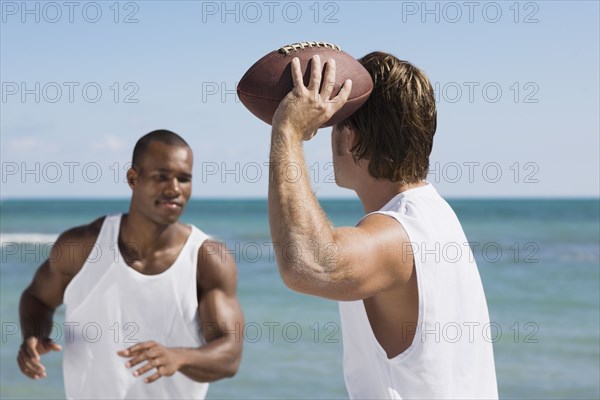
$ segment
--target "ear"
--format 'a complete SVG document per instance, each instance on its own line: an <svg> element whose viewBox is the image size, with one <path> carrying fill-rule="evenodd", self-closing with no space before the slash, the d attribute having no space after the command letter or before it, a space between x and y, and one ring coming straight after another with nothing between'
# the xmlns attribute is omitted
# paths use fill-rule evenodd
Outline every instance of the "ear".
<svg viewBox="0 0 600 400"><path fill-rule="evenodd" d="M138 173L133 167L128 169L127 174L127 181L130 188L132 189L136 186L138 179Z"/></svg>
<svg viewBox="0 0 600 400"><path fill-rule="evenodd" d="M351 154L353 154L352 150L354 147L358 142L358 136L354 129L348 126L343 129L342 134L342 140L344 145L344 149L346 153Z"/></svg>

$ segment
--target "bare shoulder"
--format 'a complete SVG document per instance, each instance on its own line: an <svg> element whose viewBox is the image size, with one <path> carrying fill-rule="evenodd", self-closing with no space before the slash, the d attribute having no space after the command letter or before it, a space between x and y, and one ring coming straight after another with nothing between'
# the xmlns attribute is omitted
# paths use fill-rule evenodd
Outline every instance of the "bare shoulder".
<svg viewBox="0 0 600 400"><path fill-rule="evenodd" d="M357 228L364 230L373 243L374 249L382 255L382 265L390 266L396 273L401 285L406 283L410 277L414 268L413 255L413 251L408 234L401 223L393 217L383 214L376 213L368 216L361 221Z"/></svg>
<svg viewBox="0 0 600 400"><path fill-rule="evenodd" d="M61 234L59 241L62 239L68 239L74 241L84 241L88 240L92 238L96 240L106 217L102 216L90 223L71 228Z"/></svg>
<svg viewBox="0 0 600 400"><path fill-rule="evenodd" d="M388 236L397 243L399 240L408 241L408 235L400 222L394 218L384 214L377 213L366 216L356 227L370 233L377 233L379 238Z"/></svg>
<svg viewBox="0 0 600 400"><path fill-rule="evenodd" d="M65 290L72 278L80 271L93 248L105 218L100 218L89 224L72 228L62 233L54 244L47 260L38 268L30 285L25 292L34 297L53 310L62 303Z"/></svg>
<svg viewBox="0 0 600 400"><path fill-rule="evenodd" d="M200 247L198 256L197 275L198 284L205 290L207 290L219 287L224 288L235 288L237 281L237 270L235 260L233 255L227 248L225 243L210 239L206 239Z"/></svg>
<svg viewBox="0 0 600 400"><path fill-rule="evenodd" d="M406 254L410 254L409 263L412 267L412 248L410 245L410 239L402 224L396 219L388 215L376 213L368 216L361 221L357 227L363 230L374 239L375 243L379 250L397 260L399 255L403 255L402 259L407 259Z"/></svg>
<svg viewBox="0 0 600 400"><path fill-rule="evenodd" d="M93 249L104 221L104 217L100 217L89 224L74 227L64 232L59 236L52 249L49 259L51 268L57 272L67 275L74 276L81 268L87 259Z"/></svg>
<svg viewBox="0 0 600 400"><path fill-rule="evenodd" d="M414 264L412 249L408 235L400 222L394 218L383 214L371 214L363 219L356 227L340 228L334 230L334 235L337 253L335 258L341 261L344 273L349 274L347 278L356 282L366 282L359 292L363 295L372 295L380 291L402 286L407 283L412 273Z"/></svg>
<svg viewBox="0 0 600 400"><path fill-rule="evenodd" d="M352 227L338 228L334 230L334 236L337 241L345 242L349 240L360 243L361 247L367 247L373 250L393 255L398 247L404 247L403 244L409 244L409 238L407 233L401 223L392 217L382 214L371 214L363 219L356 227Z"/></svg>

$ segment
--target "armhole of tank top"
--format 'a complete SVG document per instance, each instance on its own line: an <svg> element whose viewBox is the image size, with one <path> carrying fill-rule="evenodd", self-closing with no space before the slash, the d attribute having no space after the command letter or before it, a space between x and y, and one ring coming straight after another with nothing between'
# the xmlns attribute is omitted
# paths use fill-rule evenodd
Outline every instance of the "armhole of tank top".
<svg viewBox="0 0 600 400"><path fill-rule="evenodd" d="M78 281L82 279L82 277L86 272L89 268L88 264L89 258L92 253L89 254L81 268L77 273L66 286L64 291L63 298L63 303L65 303L69 294L73 291L76 286ZM96 246L100 247L99 242L105 233L106 229L109 229L109 225L113 225L109 223L109 218L115 218L116 214L110 214L105 216L104 220L101 227L95 242L94 243L94 249Z"/></svg>
<svg viewBox="0 0 600 400"><path fill-rule="evenodd" d="M369 324L369 334L380 356L388 362L394 364L399 364L404 362L416 351L420 344L421 327L424 320L426 309L426 303L423 294L423 287L421 279L422 275L420 265L413 255L413 260L417 275L418 305L418 314L416 331L411 345L405 350L391 359L387 357L387 354L375 336L367 316L366 309L364 306L364 302L361 301L367 323ZM359 222L370 215L379 214L387 216L397 221L405 231L410 241L411 239L411 234L410 230L404 222L402 221L397 213L389 211L374 211L364 216Z"/></svg>

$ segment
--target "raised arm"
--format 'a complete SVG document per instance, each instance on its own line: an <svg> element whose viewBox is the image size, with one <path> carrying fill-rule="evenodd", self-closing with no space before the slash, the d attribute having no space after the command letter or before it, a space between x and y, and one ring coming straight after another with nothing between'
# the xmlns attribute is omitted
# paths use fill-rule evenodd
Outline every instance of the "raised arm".
<svg viewBox="0 0 600 400"><path fill-rule="evenodd" d="M71 280L81 268L93 248L101 224L100 219L90 225L74 228L61 234L53 246L49 257L37 270L31 283L25 290L21 296L19 310L23 342L18 353L17 360L20 369L27 376L33 379L42 378L46 376L45 368L41 362L40 356L51 351L58 351L62 348L48 337L51 333L54 313L57 307L62 304L65 289Z"/></svg>
<svg viewBox="0 0 600 400"><path fill-rule="evenodd" d="M273 119L270 160L269 203L269 220L280 272L286 285L296 291L337 300L352 300L363 299L407 281L410 275L411 257L402 255L401 251L407 249L408 238L401 225L387 216L375 215L367 217L357 227L334 229L324 213L311 189L303 153L302 141L312 138L317 129L342 107L351 89L346 82L338 95L330 99L335 78L335 64L329 61L321 77L321 63L317 56L312 61L311 77L308 87L304 86L298 59L293 60L291 69L295 87L281 103ZM288 171L291 164L300 170L300 178L289 179Z"/></svg>

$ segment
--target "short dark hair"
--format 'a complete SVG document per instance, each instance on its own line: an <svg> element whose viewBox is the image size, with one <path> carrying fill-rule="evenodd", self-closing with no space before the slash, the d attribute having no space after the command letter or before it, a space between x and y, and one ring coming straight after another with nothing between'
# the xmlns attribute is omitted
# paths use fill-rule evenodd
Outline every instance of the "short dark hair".
<svg viewBox="0 0 600 400"><path fill-rule="evenodd" d="M352 150L356 160L365 159L369 161L369 174L378 179L387 179L394 182L413 183L426 179L429 167L429 158L432 148L437 116L435 99L432 86L424 72L415 66L390 54L381 52L373 52L358 60L372 77L375 86L369 98L363 106L338 126L340 128L347 126L353 129L358 136L358 141Z"/></svg>
<svg viewBox="0 0 600 400"><path fill-rule="evenodd" d="M133 150L132 163L132 167L139 167L139 166L149 144L154 141L158 141L173 146L190 147L186 141L181 136L171 131L162 129L152 131L141 137L137 142Z"/></svg>

